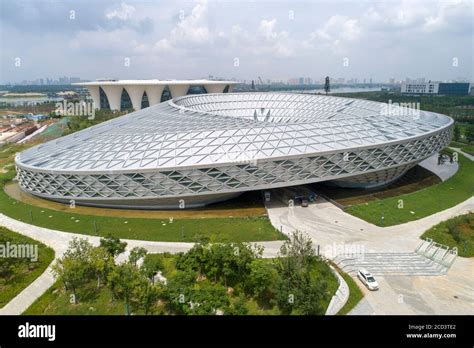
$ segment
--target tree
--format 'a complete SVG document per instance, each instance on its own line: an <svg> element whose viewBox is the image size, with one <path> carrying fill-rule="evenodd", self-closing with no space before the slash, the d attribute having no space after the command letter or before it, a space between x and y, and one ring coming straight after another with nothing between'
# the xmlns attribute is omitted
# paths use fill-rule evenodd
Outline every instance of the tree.
<svg viewBox="0 0 474 348"><path fill-rule="evenodd" d="M299 231L295 231L290 235L289 239L284 242L280 249L279 256L280 256L279 260L281 261L281 258L289 258L296 263L298 267L307 267L312 261L316 259L315 251L311 240L308 236L304 234Z"/></svg>
<svg viewBox="0 0 474 348"><path fill-rule="evenodd" d="M163 269L163 263L161 258L157 255L153 255L147 254L144 259L143 263L140 269L143 274L149 279L152 281L154 280L154 276L158 273L158 271Z"/></svg>
<svg viewBox="0 0 474 348"><path fill-rule="evenodd" d="M137 262L145 257L147 253L147 250L141 247L134 247L130 252L129 258L129 262L135 266L137 266Z"/></svg>
<svg viewBox="0 0 474 348"><path fill-rule="evenodd" d="M246 300L245 296L241 296L238 300L228 307L225 313L227 315L247 315L248 313L248 309L246 305Z"/></svg>
<svg viewBox="0 0 474 348"><path fill-rule="evenodd" d="M150 310L153 306L158 300L161 294L161 287L158 286L152 283L147 279L143 277L140 282L138 286L134 288L132 294L131 298L131 302L138 308L142 309L145 315L149 314Z"/></svg>
<svg viewBox="0 0 474 348"><path fill-rule="evenodd" d="M97 288L100 288L102 280L106 281L108 273L114 266L114 259L107 250L102 247L93 248L91 255L91 265L95 272L97 279Z"/></svg>
<svg viewBox="0 0 474 348"><path fill-rule="evenodd" d="M267 262L260 260L254 260L249 264L250 271L249 275L246 277L244 285L247 293L256 297L258 303L262 306L270 306L275 296L275 289L278 279L278 274L274 266Z"/></svg>
<svg viewBox="0 0 474 348"><path fill-rule="evenodd" d="M458 125L455 125L453 133L453 137L454 141L458 142L460 139L460 129Z"/></svg>
<svg viewBox="0 0 474 348"><path fill-rule="evenodd" d="M324 274L321 275L314 271L315 267L318 262L323 262L315 254L311 240L308 236L304 235L296 230L283 245L280 250L280 254L274 263L279 276L276 288L276 301L282 313L287 315L292 313L301 314L324 314L323 302L327 295L327 285L323 278Z"/></svg>
<svg viewBox="0 0 474 348"><path fill-rule="evenodd" d="M108 285L114 297L114 298L125 301L126 310L126 314L130 315L131 310L130 306L132 302L132 297L136 288L139 287L142 280L142 276L137 267L130 263L123 263L114 267L112 271L108 275Z"/></svg>
<svg viewBox="0 0 474 348"><path fill-rule="evenodd" d="M465 132L465 137L467 142L470 143L474 141L474 125L470 125L466 127Z"/></svg>
<svg viewBox="0 0 474 348"><path fill-rule="evenodd" d="M93 246L85 239L81 239L73 238L62 258L58 259L52 267L53 271L64 285L65 289L71 291L76 299L76 294L79 287L87 282L94 277L95 272L92 263Z"/></svg>
<svg viewBox="0 0 474 348"><path fill-rule="evenodd" d="M180 270L192 270L196 271L200 274L204 274L206 267L209 268L212 261L211 256L211 245L207 244L196 243L190 250L185 253L180 253L177 258L176 267Z"/></svg>
<svg viewBox="0 0 474 348"><path fill-rule="evenodd" d="M193 287L191 290L189 306L187 310L187 314L204 315L216 315L217 310L221 310L225 313L229 305L229 299L226 287L219 284L211 284L208 282L204 282L198 287Z"/></svg>
<svg viewBox="0 0 474 348"><path fill-rule="evenodd" d="M126 242L121 242L120 239L114 236L110 235L106 236L108 237L102 238L100 240L100 246L106 249L109 253L114 258L125 251L127 244Z"/></svg>
<svg viewBox="0 0 474 348"><path fill-rule="evenodd" d="M178 271L173 277L169 278L166 286L164 287L163 292L164 297L167 301L167 306L169 311L176 314L187 314L189 310L189 303L191 300L192 291L192 287L195 282L197 276L197 272L190 270L185 271Z"/></svg>

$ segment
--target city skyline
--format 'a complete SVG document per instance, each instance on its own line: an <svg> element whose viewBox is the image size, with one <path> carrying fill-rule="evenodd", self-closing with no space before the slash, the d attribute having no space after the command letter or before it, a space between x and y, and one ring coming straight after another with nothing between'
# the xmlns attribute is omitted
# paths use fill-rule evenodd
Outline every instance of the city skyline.
<svg viewBox="0 0 474 348"><path fill-rule="evenodd" d="M33 80L47 76L78 76L83 80L94 80L100 78L140 79L153 78L167 79L198 78L209 75L230 79L251 81L261 76L263 80L287 80L291 78L329 76L386 82L393 78L400 81L408 77L424 76L428 80L473 80L472 28L473 18L472 3L468 1L439 2L417 1L390 1L354 3L337 1L333 4L325 1L274 2L268 1L249 2L240 7L237 2L189 1L156 4L142 1L60 2L3 2L1 14L2 40L2 67L0 83Z"/></svg>

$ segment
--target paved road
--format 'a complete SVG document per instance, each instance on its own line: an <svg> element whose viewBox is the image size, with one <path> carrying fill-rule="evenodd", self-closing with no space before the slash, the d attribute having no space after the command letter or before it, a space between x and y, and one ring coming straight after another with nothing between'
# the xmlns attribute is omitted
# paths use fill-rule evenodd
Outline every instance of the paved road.
<svg viewBox="0 0 474 348"><path fill-rule="evenodd" d="M420 242L419 238L424 231L442 221L474 210L474 198L472 197L456 206L446 210L418 220L399 225L387 227L379 227L346 213L331 203L322 199L306 208L298 206L291 208L285 205L293 195L290 189L271 190L271 202L267 204L268 214L273 225L285 233L289 233L295 230L306 232L312 239L315 244L321 246L321 252L330 258L334 258L341 248L358 248L365 252L406 251L413 251Z"/></svg>
<svg viewBox="0 0 474 348"><path fill-rule="evenodd" d="M316 245L320 245L321 251L326 257L333 258L339 253L350 252L362 253L367 252L413 252L420 241L421 234L429 228L445 220L474 210L474 198L472 197L456 206L425 218L400 225L382 228L368 223L343 211L327 201L322 201L305 208L297 206L293 208L282 206L292 194L285 190L272 191L272 201L268 206L268 213L273 225L282 229L285 234L298 229L307 233ZM380 291L370 293L364 286L362 289L366 296L349 314L474 314L474 259L458 257L447 274L436 276L378 276L377 279L380 283ZM355 283L360 284L359 280L354 276Z"/></svg>
<svg viewBox="0 0 474 348"><path fill-rule="evenodd" d="M360 286L366 297L348 314L353 315L391 314L410 315L470 315L474 314L474 281L472 275L474 271L474 264L472 259L458 257L455 263L447 275L439 276L377 276L380 287L379 291L371 292L362 286ZM360 284L359 280L354 277L355 283Z"/></svg>

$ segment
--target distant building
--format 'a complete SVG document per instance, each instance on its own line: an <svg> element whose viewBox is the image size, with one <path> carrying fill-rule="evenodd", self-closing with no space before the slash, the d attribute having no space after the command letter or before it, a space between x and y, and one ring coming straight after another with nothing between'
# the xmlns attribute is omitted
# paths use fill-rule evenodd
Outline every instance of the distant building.
<svg viewBox="0 0 474 348"><path fill-rule="evenodd" d="M470 83L440 83L439 86L438 94L443 95L469 95L470 89Z"/></svg>
<svg viewBox="0 0 474 348"><path fill-rule="evenodd" d="M470 87L470 83L453 83L431 82L433 81L425 82L403 82L401 86L401 93L404 94L421 95L425 94L432 95L469 95Z"/></svg>
<svg viewBox="0 0 474 348"><path fill-rule="evenodd" d="M26 119L31 120L36 122L41 121L47 118L48 116L49 115L40 114L36 114L28 113L30 114L26 114L25 117Z"/></svg>
<svg viewBox="0 0 474 348"><path fill-rule="evenodd" d="M132 108L137 110L160 103L169 99L187 95L188 94L213 93L227 93L232 91L237 82L233 81L199 80L118 80L103 79L95 81L78 83L72 84L82 86L87 88L97 109L124 110Z"/></svg>

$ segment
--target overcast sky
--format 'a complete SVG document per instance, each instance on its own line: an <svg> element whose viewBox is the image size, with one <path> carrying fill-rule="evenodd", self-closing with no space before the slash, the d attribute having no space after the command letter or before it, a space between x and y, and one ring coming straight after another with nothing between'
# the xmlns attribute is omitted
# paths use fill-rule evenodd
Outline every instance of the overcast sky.
<svg viewBox="0 0 474 348"><path fill-rule="evenodd" d="M391 77L398 79L421 77L434 80L466 78L473 81L474 13L473 0L459 1L297 1L293 0L251 1L101 1L63 1L1 0L1 69L0 82L15 82L47 77L76 76L83 79L112 78L174 78L181 79L214 76L242 79L283 79L302 76L317 78L325 76L352 78L372 78L376 81L386 81Z"/></svg>

